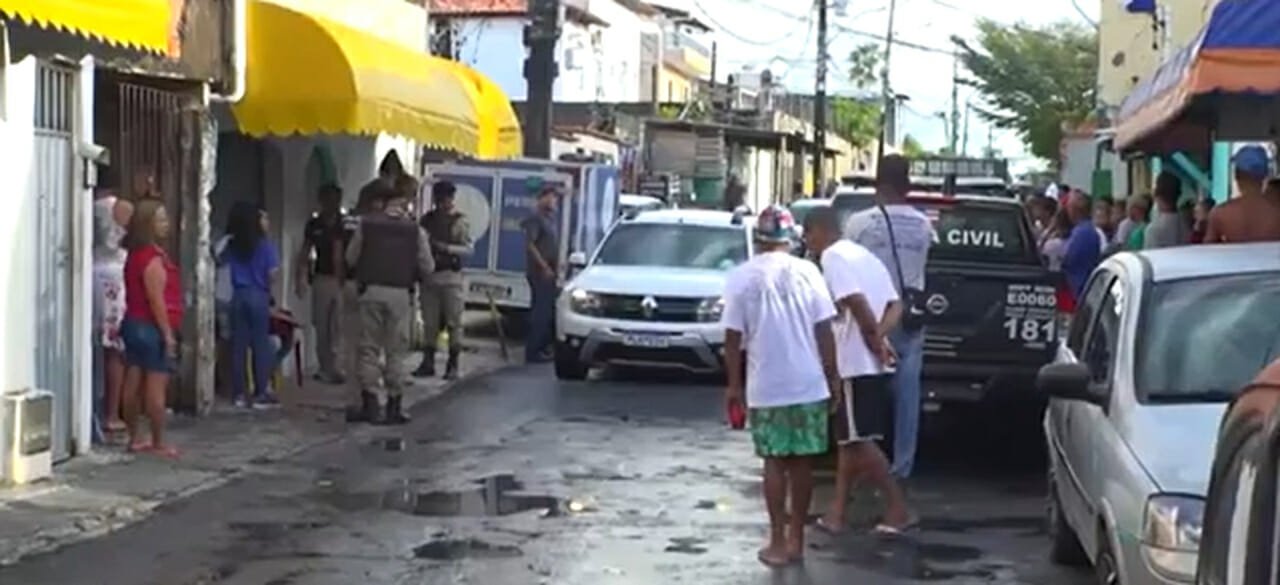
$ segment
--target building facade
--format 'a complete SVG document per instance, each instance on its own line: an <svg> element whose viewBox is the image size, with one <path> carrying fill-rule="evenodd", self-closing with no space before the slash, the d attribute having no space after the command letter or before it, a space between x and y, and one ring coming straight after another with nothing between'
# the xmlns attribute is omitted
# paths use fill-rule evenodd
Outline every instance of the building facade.
<svg viewBox="0 0 1280 585"><path fill-rule="evenodd" d="M1126 96L1142 81L1152 74L1165 59L1194 39L1206 22L1218 0L1158 0L1156 14L1130 12L1122 1L1106 0L1101 3L1099 30L1099 54L1098 83L1100 107L1113 119Z"/></svg>
<svg viewBox="0 0 1280 585"><path fill-rule="evenodd" d="M3 48L0 135L7 155L0 164L14 198L1 223L11 253L0 261L0 304L6 309L4 350L0 351L0 392L6 396L0 410L16 406L22 396L46 391L52 398L47 430L38 430L45 416L34 421L39 434L47 434L49 451L55 464L88 451L95 436L95 400L101 381L95 366L103 345L94 315L92 208L95 197L109 190L124 198L162 197L178 228L166 247L180 261L190 317L183 325L182 366L170 400L176 408L193 404L199 380L198 356L207 349L198 335L203 305L198 291L213 280L194 254L203 231L200 212L211 169L202 163L201 137L209 94L234 84L231 64L221 57L232 17L231 4L214 0L120 0L107 6L90 0L4 0L0 2L0 28ZM14 455L5 443L8 433L0 441L0 454ZM10 470L7 459L0 475Z"/></svg>
<svg viewBox="0 0 1280 585"><path fill-rule="evenodd" d="M559 70L554 86L553 99L558 102L634 103L644 101L685 102L696 96L700 80L708 80L711 70L711 52L698 36L705 33L705 26L690 20L687 13L662 9L637 0L581 0L562 3L562 33L555 53ZM528 7L526 0L431 0L432 44L435 54L457 60L492 78L511 99L522 102L528 95L523 71L524 61L511 56L526 54L523 39Z"/></svg>
<svg viewBox="0 0 1280 585"><path fill-rule="evenodd" d="M264 208L270 219L270 237L282 255L277 301L304 323L310 323L310 291L296 297L300 257L306 223L318 209L317 193L324 184L340 187L348 210L355 205L361 187L377 176L382 161L395 158L405 172L416 175L424 147L480 158L504 158L520 154L520 129L507 97L495 82L462 64L430 55L429 16L423 4L398 0L366 0L360 3L332 0L249 0L247 79L244 95L234 102L215 105L218 182L211 197L210 220L215 237L225 232L228 213L235 202L246 201ZM314 363L310 336L305 336L304 364ZM513 55L500 46L489 46L485 53Z"/></svg>

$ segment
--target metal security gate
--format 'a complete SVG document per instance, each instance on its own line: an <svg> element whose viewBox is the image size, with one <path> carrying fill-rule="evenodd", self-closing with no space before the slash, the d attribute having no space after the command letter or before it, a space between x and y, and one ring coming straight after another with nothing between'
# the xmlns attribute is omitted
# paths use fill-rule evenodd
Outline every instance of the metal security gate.
<svg viewBox="0 0 1280 585"><path fill-rule="evenodd" d="M73 256L72 201L74 194L74 115L76 99L76 72L68 68L41 62L36 69L34 136L34 160L37 207L35 264L37 293L36 306L35 382L37 387L53 393L52 449L55 462L71 456L72 425L74 405L72 375L75 366L72 353L72 260Z"/></svg>
<svg viewBox="0 0 1280 585"><path fill-rule="evenodd" d="M181 132L182 128L183 96L177 93L134 83L120 82L118 86L118 140L113 149L113 162L121 172L121 179L130 182L125 185L136 196L137 181L140 176L150 176L156 190L162 197L175 229L170 240L170 253L175 259L180 257L177 245L182 240L180 236L183 198L181 197L183 172Z"/></svg>
<svg viewBox="0 0 1280 585"><path fill-rule="evenodd" d="M165 248L181 269L183 289L188 307L193 308L198 305L196 281L197 269L201 262L197 257L208 249L199 244L199 185L200 171L199 146L199 93L157 80L99 68L96 80L95 101L95 136L110 148L112 171L122 192L130 197L159 196L164 203L173 227ZM168 400L170 406L182 410L195 410L196 349L201 333L197 328L197 311L192 310L182 327L179 370L171 381Z"/></svg>

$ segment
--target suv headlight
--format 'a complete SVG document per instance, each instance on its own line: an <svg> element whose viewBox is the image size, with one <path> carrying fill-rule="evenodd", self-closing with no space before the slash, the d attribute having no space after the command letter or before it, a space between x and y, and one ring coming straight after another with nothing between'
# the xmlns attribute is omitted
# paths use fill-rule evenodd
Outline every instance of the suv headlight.
<svg viewBox="0 0 1280 585"><path fill-rule="evenodd" d="M569 305L571 311L581 314L593 315L599 313L601 306L600 298L595 294L585 290L576 288L568 291Z"/></svg>
<svg viewBox="0 0 1280 585"><path fill-rule="evenodd" d="M724 300L720 297L713 297L702 301L699 305L697 311L698 320L702 322L718 322L721 318L724 307Z"/></svg>
<svg viewBox="0 0 1280 585"><path fill-rule="evenodd" d="M1156 571L1169 578L1184 581L1194 580L1196 568L1196 556L1199 550L1205 504L1203 498L1181 495L1155 495L1148 499L1144 516L1142 539L1148 561Z"/></svg>

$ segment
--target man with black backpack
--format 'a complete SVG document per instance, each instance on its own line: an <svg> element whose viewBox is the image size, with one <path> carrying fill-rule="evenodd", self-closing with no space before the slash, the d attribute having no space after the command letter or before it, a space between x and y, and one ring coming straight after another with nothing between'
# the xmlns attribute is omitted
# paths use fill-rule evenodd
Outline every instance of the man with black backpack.
<svg viewBox="0 0 1280 585"><path fill-rule="evenodd" d="M907 196L910 190L909 161L900 155L889 155L880 160L877 172L877 206L852 215L845 226L845 236L866 248L880 260L890 272L902 303L901 324L888 336L898 359L892 383L894 398L893 475L903 480L912 475L919 427L924 341L923 319L924 315L925 265L934 237L933 225L928 216L908 203Z"/></svg>

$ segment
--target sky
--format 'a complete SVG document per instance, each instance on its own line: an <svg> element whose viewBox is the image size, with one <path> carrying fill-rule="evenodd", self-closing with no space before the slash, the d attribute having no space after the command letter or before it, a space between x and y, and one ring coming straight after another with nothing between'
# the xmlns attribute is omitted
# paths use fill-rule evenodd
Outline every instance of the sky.
<svg viewBox="0 0 1280 585"><path fill-rule="evenodd" d="M1062 20L1081 22L1097 19L1101 2L1118 0L896 0L895 33L898 40L915 45L936 48L943 52L933 52L896 44L891 55L890 79L893 90L910 97L903 117L904 131L931 151L948 145L946 129L936 113L951 110L953 58L947 53L952 35L971 40L976 38L975 20L983 17L1006 23L1044 24ZM718 76L733 71L770 69L789 90L811 94L814 90L816 55L816 4L808 0L665 0L661 3L682 8L702 17L717 30ZM828 94L854 96L857 92L846 79L845 63L852 48L869 42L884 46L881 40L887 29L889 0L829 0L829 51L833 63L829 66ZM1018 171L1040 166L1013 132L996 130L993 143ZM969 154L979 153L988 141L988 126L974 113L968 122ZM960 86L961 120L966 102L978 99L971 88Z"/></svg>

